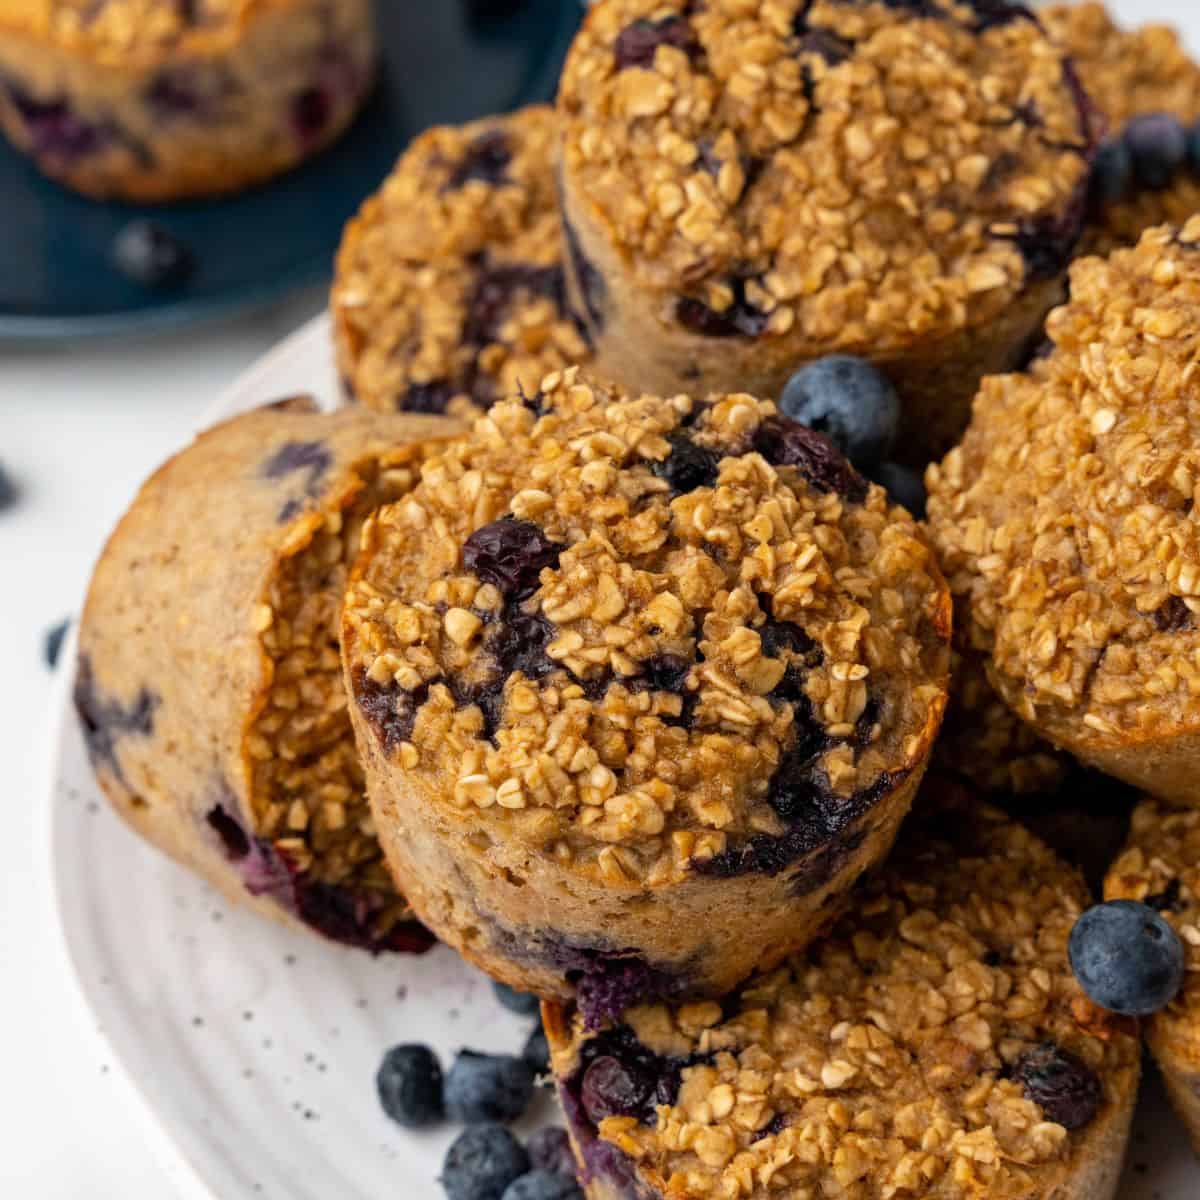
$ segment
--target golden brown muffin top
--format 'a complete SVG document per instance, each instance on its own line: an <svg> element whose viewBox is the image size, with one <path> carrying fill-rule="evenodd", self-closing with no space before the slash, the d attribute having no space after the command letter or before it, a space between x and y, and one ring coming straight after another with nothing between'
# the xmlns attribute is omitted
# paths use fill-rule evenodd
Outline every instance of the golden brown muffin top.
<svg viewBox="0 0 1200 1200"><path fill-rule="evenodd" d="M558 127L552 108L534 107L514 115L428 131L415 141L381 188L349 226L340 251L332 297L341 370L355 398L373 408L445 412L466 416L499 398L534 391L545 373L588 360L591 350L567 306L561 258L560 227L554 169Z"/></svg>
<svg viewBox="0 0 1200 1200"><path fill-rule="evenodd" d="M555 1069L587 1118L600 1117L598 1136L628 1156L638 1178L670 1197L844 1196L849 1200L908 1195L949 1200L1012 1200L1051 1195L1082 1156L1079 1142L1136 1088L1138 1041L1084 999L1068 964L1067 937L1089 898L1080 878L1027 831L989 807L942 809L922 797L887 868L867 885L831 935L775 971L759 975L725 1001L636 1008L626 1015L627 1028L589 1038L575 1017L570 1047L554 1044ZM678 1071L678 1092L641 1113L604 1116L604 1094L586 1078L590 1064L606 1054L630 1070ZM629 1054L630 1034L650 1055Z"/></svg>
<svg viewBox="0 0 1200 1200"><path fill-rule="evenodd" d="M737 870L736 859L799 829L825 840L923 761L943 708L948 664L948 597L930 551L913 519L858 476L824 438L780 417L772 405L745 395L664 399L603 388L573 370L549 376L529 400L500 402L461 440L427 462L415 492L370 523L345 608L345 650L354 699L405 777L427 802L484 815L501 833L615 884L672 882L702 859Z"/></svg>
<svg viewBox="0 0 1200 1200"><path fill-rule="evenodd" d="M1081 102L1063 53L1027 14L985 13L953 0L931 0L919 7L823 0L706 0L603 0L592 9L567 61L558 100L565 122L564 164L570 183L642 285L662 291L682 323L732 319L764 336L790 335L827 348L881 352L982 321L1003 310L1058 251L1074 242L1090 147Z"/></svg>
<svg viewBox="0 0 1200 1200"><path fill-rule="evenodd" d="M976 649L991 655L993 679L1012 708L1050 734L1080 730L1104 740L1154 737L1190 721L1200 680L1200 530L1194 516L1200 466L1196 363L1200 342L1200 218L1182 227L1149 230L1135 248L1076 262L1071 269L1071 300L1051 314L1046 328L1054 349L1026 373L985 379L963 444L928 471L930 529L961 612L961 632Z"/></svg>

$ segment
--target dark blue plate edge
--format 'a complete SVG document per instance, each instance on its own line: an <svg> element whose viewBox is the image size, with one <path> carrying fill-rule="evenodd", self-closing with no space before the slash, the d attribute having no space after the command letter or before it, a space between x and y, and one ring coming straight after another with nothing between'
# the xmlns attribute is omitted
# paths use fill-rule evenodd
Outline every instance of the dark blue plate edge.
<svg viewBox="0 0 1200 1200"><path fill-rule="evenodd" d="M94 341L132 336L165 334L266 311L305 289L328 283L332 276L333 261L324 256L301 263L257 287L240 289L235 296L190 299L100 316L25 316L0 313L0 340L9 346L36 345L69 339ZM544 63L531 73L524 104L551 102L556 98L559 66L574 36L574 27L566 21L554 36Z"/></svg>

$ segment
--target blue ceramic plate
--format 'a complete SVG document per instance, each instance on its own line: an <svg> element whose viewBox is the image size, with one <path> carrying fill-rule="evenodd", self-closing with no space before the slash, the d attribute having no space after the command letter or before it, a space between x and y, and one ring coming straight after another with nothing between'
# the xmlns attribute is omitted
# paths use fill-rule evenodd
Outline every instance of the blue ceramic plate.
<svg viewBox="0 0 1200 1200"><path fill-rule="evenodd" d="M152 208L87 200L48 181L0 138L0 339L43 339L106 335L173 326L274 301L292 290L327 278L344 223L380 182L411 137L434 123L455 123L552 97L561 63L582 11L573 0L378 0L385 63L380 88L352 130L334 148L277 181L227 199ZM168 290L152 291L125 278L112 264L113 239L130 220L148 216L187 246L196 264L186 283ZM471 11L492 13L481 21Z"/></svg>

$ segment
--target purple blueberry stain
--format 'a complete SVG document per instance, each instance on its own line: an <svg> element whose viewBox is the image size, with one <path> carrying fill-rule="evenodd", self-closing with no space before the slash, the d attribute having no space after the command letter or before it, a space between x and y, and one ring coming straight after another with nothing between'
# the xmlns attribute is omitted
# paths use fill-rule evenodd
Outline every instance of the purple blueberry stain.
<svg viewBox="0 0 1200 1200"><path fill-rule="evenodd" d="M746 286L749 280L745 278L735 278L729 281L734 298L727 308L718 311L697 298L685 296L676 301L676 319L685 329L699 336L716 339L741 337L756 338L766 332L770 320L769 315L758 308L746 298Z"/></svg>
<svg viewBox="0 0 1200 1200"><path fill-rule="evenodd" d="M556 567L564 546L550 540L539 526L507 515L478 529L465 540L462 553L464 567L482 581L493 585L508 599L530 595L538 587L541 570Z"/></svg>
<svg viewBox="0 0 1200 1200"><path fill-rule="evenodd" d="M714 488L718 477L719 456L713 451L702 446L684 433L677 432L668 438L670 449L668 456L660 462L652 463L653 473L666 481L675 494L687 494L701 487Z"/></svg>
<svg viewBox="0 0 1200 1200"><path fill-rule="evenodd" d="M10 82L5 85L13 105L21 119L32 142L32 151L35 157L50 160L62 166L72 166L103 148L111 138L108 132L74 112L65 100L39 100L14 83Z"/></svg>
<svg viewBox="0 0 1200 1200"><path fill-rule="evenodd" d="M834 67L848 60L854 52L854 45L830 30L819 28L809 28L799 36L797 54L802 55L813 55L822 59L827 66Z"/></svg>
<svg viewBox="0 0 1200 1200"><path fill-rule="evenodd" d="M626 1010L638 1004L669 998L681 991L680 981L669 973L650 966L645 960L635 955L624 955L605 952L593 952L585 955L585 964L581 972L568 972L568 978L575 982L577 1002L587 1029L593 1031L621 1019Z"/></svg>
<svg viewBox="0 0 1200 1200"><path fill-rule="evenodd" d="M324 479L333 464L333 454L322 441L290 441L285 443L263 463L260 473L262 478L273 481L281 480L293 474L306 474L304 496L311 500L319 496ZM285 523L295 517L303 507L303 500L291 497L282 507L277 519L279 523Z"/></svg>
<svg viewBox="0 0 1200 1200"><path fill-rule="evenodd" d="M104 694L97 685L91 660L87 655L80 655L73 695L74 703L81 725L89 758L95 768L105 765L119 781L126 782L117 754L117 749L122 740L128 737L150 737L154 729L154 716L161 703L160 698L143 685L128 704Z"/></svg>
<svg viewBox="0 0 1200 1200"><path fill-rule="evenodd" d="M1012 1069L1012 1078L1022 1087L1025 1097L1042 1108L1047 1118L1071 1131L1083 1128L1095 1118L1103 1101L1103 1088L1095 1072L1080 1059L1052 1043L1045 1043L1024 1052Z"/></svg>
<svg viewBox="0 0 1200 1200"><path fill-rule="evenodd" d="M251 841L243 827L230 813L223 803L217 803L206 815L205 819L210 828L216 833L222 845L226 858L232 862L237 862L247 857L251 850Z"/></svg>
<svg viewBox="0 0 1200 1200"><path fill-rule="evenodd" d="M1186 603L1180 596L1172 595L1154 612L1153 618L1156 629L1163 633L1178 633L1191 629L1193 625L1193 615Z"/></svg>
<svg viewBox="0 0 1200 1200"><path fill-rule="evenodd" d="M318 143L327 130L333 115L334 106L329 90L317 84L303 89L292 98L289 108L289 118L292 130L298 141L306 148Z"/></svg>
<svg viewBox="0 0 1200 1200"><path fill-rule="evenodd" d="M680 50L690 58L696 58L701 52L701 46L690 24L684 17L676 15L657 20L639 19L626 26L617 37L614 47L615 64L619 71L634 68L649 69L653 67L658 47L670 46Z"/></svg>
<svg viewBox="0 0 1200 1200"><path fill-rule="evenodd" d="M428 382L411 384L401 395L397 404L398 411L434 415L444 415L451 400L458 391L447 379Z"/></svg>
<svg viewBox="0 0 1200 1200"><path fill-rule="evenodd" d="M752 448L772 465L795 467L811 486L820 492L837 494L851 503L860 504L866 500L869 484L841 454L831 440L824 435L781 416L766 417L753 436Z"/></svg>
<svg viewBox="0 0 1200 1200"><path fill-rule="evenodd" d="M608 288L602 274L583 249L577 232L572 223L564 217L563 222L564 242L574 279L581 293L586 322L593 334L603 331L606 321L605 311L608 303Z"/></svg>
<svg viewBox="0 0 1200 1200"><path fill-rule="evenodd" d="M502 129L492 129L480 134L469 146L461 159L454 166L443 190L448 191L458 191L471 181L479 181L491 186L498 186L508 181L508 170L513 158L512 146L507 134Z"/></svg>
<svg viewBox="0 0 1200 1200"><path fill-rule="evenodd" d="M386 753L391 753L400 745L411 740L418 711L428 698L430 686L427 682L412 691L402 688L394 682L377 683L360 667L355 677L355 692L359 708Z"/></svg>
<svg viewBox="0 0 1200 1200"><path fill-rule="evenodd" d="M502 323L520 293L550 299L560 313L566 311L565 282L561 266L537 267L525 264L490 264L482 259L477 265L478 274L463 326L462 341L469 346L482 348L498 340Z"/></svg>

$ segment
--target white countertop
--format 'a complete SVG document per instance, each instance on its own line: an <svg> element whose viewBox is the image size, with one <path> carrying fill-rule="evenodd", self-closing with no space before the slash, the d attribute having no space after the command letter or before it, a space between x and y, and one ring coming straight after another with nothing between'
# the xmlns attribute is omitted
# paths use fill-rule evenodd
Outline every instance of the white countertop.
<svg viewBox="0 0 1200 1200"><path fill-rule="evenodd" d="M43 804L48 745L46 722L52 679L42 660L42 635L47 628L78 609L95 553L144 478L195 430L205 410L238 373L321 306L322 296L311 295L264 314L152 341L85 344L73 349L0 347L0 461L20 491L19 502L0 514L0 752L6 822L0 838L0 1128L5 1130L0 1158L0 1196L13 1200L84 1200L118 1195L128 1200L176 1200L177 1194L147 1147L128 1086L110 1067L66 972L49 906Z"/></svg>

